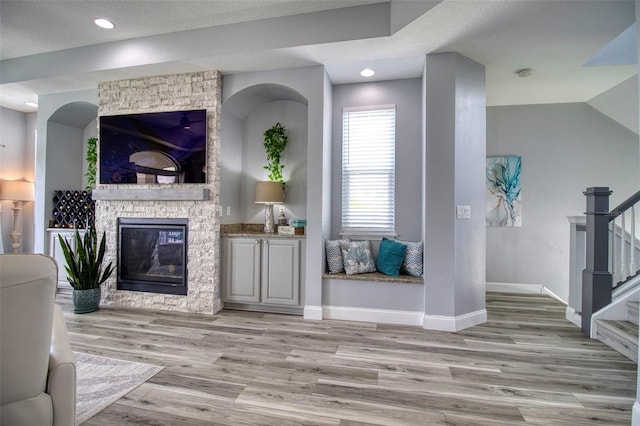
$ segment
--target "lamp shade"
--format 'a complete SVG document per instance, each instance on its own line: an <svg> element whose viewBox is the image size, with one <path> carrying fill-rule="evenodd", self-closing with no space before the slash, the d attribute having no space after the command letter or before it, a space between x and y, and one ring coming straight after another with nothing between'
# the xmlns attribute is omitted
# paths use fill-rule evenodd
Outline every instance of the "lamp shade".
<svg viewBox="0 0 640 426"><path fill-rule="evenodd" d="M283 186L280 182L261 181L257 181L255 188L255 203L269 204L284 203L284 193Z"/></svg>
<svg viewBox="0 0 640 426"><path fill-rule="evenodd" d="M18 181L3 181L0 190L0 199L4 200L19 201L34 201L34 185L32 182Z"/></svg>

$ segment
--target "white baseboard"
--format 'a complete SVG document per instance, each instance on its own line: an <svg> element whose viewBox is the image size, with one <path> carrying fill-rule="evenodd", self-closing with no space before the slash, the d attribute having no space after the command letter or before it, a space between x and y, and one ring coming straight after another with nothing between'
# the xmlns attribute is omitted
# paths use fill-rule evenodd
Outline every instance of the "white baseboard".
<svg viewBox="0 0 640 426"><path fill-rule="evenodd" d="M577 326L581 328L581 314L577 313L573 307L567 306L565 315L567 320L571 322Z"/></svg>
<svg viewBox="0 0 640 426"><path fill-rule="evenodd" d="M547 288L543 286L543 291L542 289L543 294L545 294L549 296L566 305L567 305L567 301L564 300L559 296Z"/></svg>
<svg viewBox="0 0 640 426"><path fill-rule="evenodd" d="M422 325L423 312L388 310L382 309L364 308L336 306L322 306L322 318L329 319L370 322L403 325ZM305 309L305 319L306 317L306 307Z"/></svg>
<svg viewBox="0 0 640 426"><path fill-rule="evenodd" d="M567 305L567 302L550 290L544 286L539 284L506 283L502 282L486 282L486 291L489 292L515 293L530 294L542 294L547 295Z"/></svg>
<svg viewBox="0 0 640 426"><path fill-rule="evenodd" d="M457 332L475 325L481 324L487 321L487 312L485 308L477 311L454 317L435 315L424 315L423 322L423 328L433 330Z"/></svg>
<svg viewBox="0 0 640 426"><path fill-rule="evenodd" d="M631 425L634 426L640 426L640 402L636 399L632 408L632 421Z"/></svg>
<svg viewBox="0 0 640 426"><path fill-rule="evenodd" d="M486 282L486 291L489 292L517 293L538 294L543 294L544 286L537 284L506 283L502 282Z"/></svg>
<svg viewBox="0 0 640 426"><path fill-rule="evenodd" d="M303 314L303 318L306 320L322 320L323 318L323 310L321 306L307 305L304 307Z"/></svg>

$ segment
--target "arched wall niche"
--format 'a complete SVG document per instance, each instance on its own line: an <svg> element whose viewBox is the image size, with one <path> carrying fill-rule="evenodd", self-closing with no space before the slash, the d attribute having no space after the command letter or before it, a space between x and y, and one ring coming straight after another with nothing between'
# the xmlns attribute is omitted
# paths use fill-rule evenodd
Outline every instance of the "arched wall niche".
<svg viewBox="0 0 640 426"><path fill-rule="evenodd" d="M221 181L220 200L223 207L223 215L221 223L260 223L264 220L263 207L253 202L255 181L266 180L268 172L263 168L266 163L266 155L263 145L263 132L278 122L286 127L289 143L283 154L284 172L286 184L284 209L287 217L306 218L307 194L307 165L308 99L295 90L281 84L257 84L238 91L222 103L221 140Z"/></svg>
<svg viewBox="0 0 640 426"><path fill-rule="evenodd" d="M97 123L97 103L82 101L69 101L51 108L48 114L46 101L44 110L40 108L38 120L38 127L45 137L38 137L36 163L36 197L40 205L35 219L36 231L36 244L40 251L46 252L47 248L46 228L48 221L52 218L53 200L53 191L57 189L83 189L87 185L85 175L87 169L86 160L86 140L91 137L97 137L98 132Z"/></svg>

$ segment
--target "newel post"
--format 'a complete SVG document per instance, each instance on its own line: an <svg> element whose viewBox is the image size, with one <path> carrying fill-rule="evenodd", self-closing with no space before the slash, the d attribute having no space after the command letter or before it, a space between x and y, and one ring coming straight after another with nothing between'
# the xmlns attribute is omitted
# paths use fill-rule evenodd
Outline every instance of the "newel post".
<svg viewBox="0 0 640 426"><path fill-rule="evenodd" d="M586 266L583 271L582 282L583 287L582 298L582 307L581 328L582 332L590 336L592 314L611 302L612 294L612 277L608 269L609 219L609 197L612 192L606 187L590 187L583 193L586 197Z"/></svg>

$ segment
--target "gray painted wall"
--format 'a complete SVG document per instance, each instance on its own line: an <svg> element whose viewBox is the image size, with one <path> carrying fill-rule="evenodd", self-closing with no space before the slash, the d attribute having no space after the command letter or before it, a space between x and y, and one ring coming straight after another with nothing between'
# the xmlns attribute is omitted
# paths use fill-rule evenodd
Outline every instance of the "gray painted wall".
<svg viewBox="0 0 640 426"><path fill-rule="evenodd" d="M256 108L243 120L242 129L243 150L242 155L242 177L240 194L241 210L244 223L264 223L264 206L254 203L255 182L267 180L268 171L262 168L266 165L266 154L263 144L265 131L278 122L285 127L289 142L282 154L282 162L285 166L283 174L286 181L284 206L287 217L306 218L307 172L307 106L298 102L288 101L275 101L260 105ZM277 219L280 206L274 206L274 213Z"/></svg>
<svg viewBox="0 0 640 426"><path fill-rule="evenodd" d="M373 283L355 280L343 280L325 279L322 288L322 297L323 305L330 306L339 306L374 309L392 310L424 313L424 285L418 284L392 283L383 283L379 282Z"/></svg>
<svg viewBox="0 0 640 426"><path fill-rule="evenodd" d="M221 224L226 224L239 223L243 221L243 217L240 206L241 205L240 198L241 185L243 173L242 164L243 141L242 134L242 119L227 111L222 107L221 127L220 166L220 203L223 207L223 215L221 218ZM227 208L231 207L231 215L227 215Z"/></svg>
<svg viewBox="0 0 640 426"><path fill-rule="evenodd" d="M289 142L282 155L282 161L285 166L283 173L286 181L285 202L283 206L287 217L306 218L307 165L307 107L303 103L287 100L282 100L263 103L252 109L249 114L241 119L228 111L223 111L221 131L221 203L223 207L223 223L264 223L264 205L254 204L254 190L256 181L267 180L268 173L263 167L266 163L266 153L263 146L264 131L279 122L286 128ZM227 206L231 206L232 216L226 216ZM274 206L274 212L277 219L280 206Z"/></svg>
<svg viewBox="0 0 640 426"><path fill-rule="evenodd" d="M487 281L543 285L567 301L569 285L569 223L566 216L582 215L585 209L585 198L582 192L589 186L608 186L614 191L610 201L612 208L637 190L640 179L638 136L584 103L494 107L487 108L487 155L517 154L522 156L522 228L487 228Z"/></svg>
<svg viewBox="0 0 640 426"><path fill-rule="evenodd" d="M422 210L421 139L421 79L407 79L401 80L341 85L336 85L333 89L332 169L331 214L332 221L331 232L332 238L338 238L341 230L342 186L342 118L343 108L352 107L363 107L396 104L396 198L395 202L396 218L396 232L399 239L417 241L422 240L422 225L421 214Z"/></svg>
<svg viewBox="0 0 640 426"><path fill-rule="evenodd" d="M20 180L35 181L35 127L36 113L24 113L0 107L0 147L0 180ZM22 252L33 252L34 217L33 219L34 203L27 203L23 205L22 218ZM11 251L11 239L10 235L13 225L12 201L1 201L0 226L0 234L2 238L2 245L6 253Z"/></svg>
<svg viewBox="0 0 640 426"><path fill-rule="evenodd" d="M79 102L86 102L89 109L97 108L97 89L43 95L39 96L38 101L39 105L37 117L37 128L38 136L36 144L36 200L34 208L34 252L46 253L47 249L46 226L52 210L52 191L57 188L56 172L65 168L74 169L78 176L79 185L83 185L82 177L83 163L82 157L84 152L83 139L92 125L93 118L86 120L83 124L74 127L81 129L74 149L81 152L79 159L73 154L69 157L65 157L60 148L56 151L58 141L52 133L51 138L48 129L51 117L61 108L69 104L75 104ZM48 153L52 153L54 157L48 159Z"/></svg>

